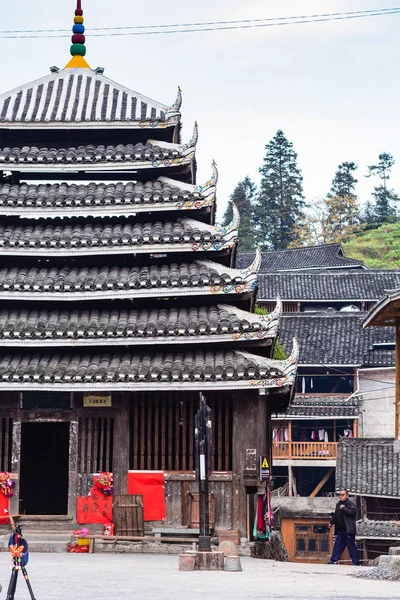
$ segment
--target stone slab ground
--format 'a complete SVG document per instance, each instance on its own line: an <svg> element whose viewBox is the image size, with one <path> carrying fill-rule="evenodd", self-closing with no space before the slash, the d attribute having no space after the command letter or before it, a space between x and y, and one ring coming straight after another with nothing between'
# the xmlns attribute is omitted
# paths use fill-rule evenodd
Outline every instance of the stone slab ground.
<svg viewBox="0 0 400 600"><path fill-rule="evenodd" d="M33 553L27 568L37 600L108 600L112 598L118 600L226 600L262 600L271 599L290 600L294 599L331 600L379 600L400 598L400 582L362 580L348 575L356 572L357 567L293 564L246 558L241 559L243 572L178 572L178 556L155 555L55 554ZM0 553L0 580L4 588L0 598L5 598L10 573L8 553ZM29 596L25 582L20 578L15 600L28 600Z"/></svg>

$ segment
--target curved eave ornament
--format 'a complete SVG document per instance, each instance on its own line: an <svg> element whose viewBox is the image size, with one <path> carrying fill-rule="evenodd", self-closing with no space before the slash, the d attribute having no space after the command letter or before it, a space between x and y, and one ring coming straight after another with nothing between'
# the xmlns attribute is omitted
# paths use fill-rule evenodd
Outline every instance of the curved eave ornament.
<svg viewBox="0 0 400 600"><path fill-rule="evenodd" d="M234 212L232 221L226 227L213 227L213 239L209 241L193 244L192 249L194 251L219 251L228 248L232 248L237 242L238 231L240 222L240 215L235 205L233 205Z"/></svg>
<svg viewBox="0 0 400 600"><path fill-rule="evenodd" d="M235 341L247 341L271 339L272 340L278 336L280 322L280 318L282 314L282 302L279 296L277 298L277 303L274 311L266 315L250 313L229 305L219 304L219 308L235 314L242 320L248 320L252 326L251 330L243 331L239 331L231 334L232 340Z"/></svg>
<svg viewBox="0 0 400 600"><path fill-rule="evenodd" d="M244 279L248 279L249 277L254 276L253 277L258 275L261 265L261 250L260 246L258 246L256 252L255 258L252 264L248 267L239 271Z"/></svg>
<svg viewBox="0 0 400 600"><path fill-rule="evenodd" d="M178 85L178 90L176 99L174 103L170 106L166 112L165 116L166 120L170 120L174 119L178 121L179 121L181 117L181 113L180 111L182 103L182 91L180 87Z"/></svg>
<svg viewBox="0 0 400 600"><path fill-rule="evenodd" d="M260 388L277 388L290 387L294 385L296 380L299 355L299 346L296 338L294 337L292 351L287 359L280 361L270 360L272 372L274 366L278 374L274 377L270 377L263 379L249 381L249 387Z"/></svg>
<svg viewBox="0 0 400 600"><path fill-rule="evenodd" d="M179 146L179 151L182 157L189 157L194 158L196 148L198 140L198 125L196 120L193 130L192 137L188 143Z"/></svg>
<svg viewBox="0 0 400 600"><path fill-rule="evenodd" d="M196 185L194 190L194 194L198 195L204 198L211 196L213 196L213 202L215 201L216 189L217 184L218 180L218 171L217 166L215 160L212 163L212 174L209 180L204 184L200 185Z"/></svg>

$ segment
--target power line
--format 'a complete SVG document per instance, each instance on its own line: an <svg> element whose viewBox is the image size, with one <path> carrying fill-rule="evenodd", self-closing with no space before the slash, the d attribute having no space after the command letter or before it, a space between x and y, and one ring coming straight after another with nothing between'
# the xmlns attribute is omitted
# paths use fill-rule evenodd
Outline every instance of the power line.
<svg viewBox="0 0 400 600"><path fill-rule="evenodd" d="M399 11L400 7L391 7L388 8L364 10L330 13L320 13L308 15L302 15L282 17L276 17L252 19L245 19L224 21L181 23L153 25L132 26L110 27L105 27L91 28L90 31L104 31L131 30L171 28L207 26L215 25L240 24L268 22L296 20L309 18L309 19L350 15L366 15L371 13L378 14L394 11ZM70 35L69 28L61 29L41 29L19 30L0 30L0 34L17 33L68 33Z"/></svg>
<svg viewBox="0 0 400 600"><path fill-rule="evenodd" d="M267 19L202 23L150 26L98 28L91 31L98 31L90 36L94 37L139 36L148 35L166 35L188 33L241 30L245 29L275 27L289 25L296 25L355 19L370 17L393 15L400 13L400 7L388 9L377 9L373 11L363 11L348 13L329 13L317 15L280 17ZM58 35L49 35L50 32L56 34L67 30L2 30L0 34L0 39L30 39L63 38L70 37L70 33ZM132 31L132 29L147 29L144 31ZM165 30L154 31L151 29L161 29ZM17 35L9 35L11 32ZM206 27L202 25L213 25Z"/></svg>

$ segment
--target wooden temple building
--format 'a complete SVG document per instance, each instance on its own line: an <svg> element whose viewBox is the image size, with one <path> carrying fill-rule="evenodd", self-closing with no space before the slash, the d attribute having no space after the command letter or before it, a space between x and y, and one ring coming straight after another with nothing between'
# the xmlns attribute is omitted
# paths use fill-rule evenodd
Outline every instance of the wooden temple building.
<svg viewBox="0 0 400 600"><path fill-rule="evenodd" d="M248 538L258 480L258 456L271 454L270 413L284 413L295 388L297 343L286 360L272 359L282 310L279 299L275 311L265 316L253 314L260 254L247 269L234 268L239 216L236 211L229 227L215 225L217 169L212 163L210 180L201 185L196 182L197 123L188 142L181 142L181 90L170 107L107 79L102 68L91 69L85 59L83 12L78 0L70 62L61 70L53 66L49 75L0 95L0 471L12 473L16 483L10 507L12 514L60 516L75 522L77 499L89 493L95 472L113 472L115 493L127 493L130 473L163 474L165 511L149 521L182 528L191 524L188 496L196 491L194 468L194 417L202 391L212 411L212 461L211 490L214 503L213 528L235 529Z"/></svg>

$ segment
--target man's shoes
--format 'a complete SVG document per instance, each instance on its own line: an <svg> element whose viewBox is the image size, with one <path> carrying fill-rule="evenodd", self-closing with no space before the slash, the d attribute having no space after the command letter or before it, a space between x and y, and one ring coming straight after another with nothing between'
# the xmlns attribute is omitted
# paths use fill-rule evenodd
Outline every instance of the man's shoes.
<svg viewBox="0 0 400 600"><path fill-rule="evenodd" d="M360 563L352 563L352 566L361 566Z"/></svg>
<svg viewBox="0 0 400 600"><path fill-rule="evenodd" d="M330 560L329 560L327 564L333 564L337 565L338 563L337 561L333 561L332 559Z"/></svg>

